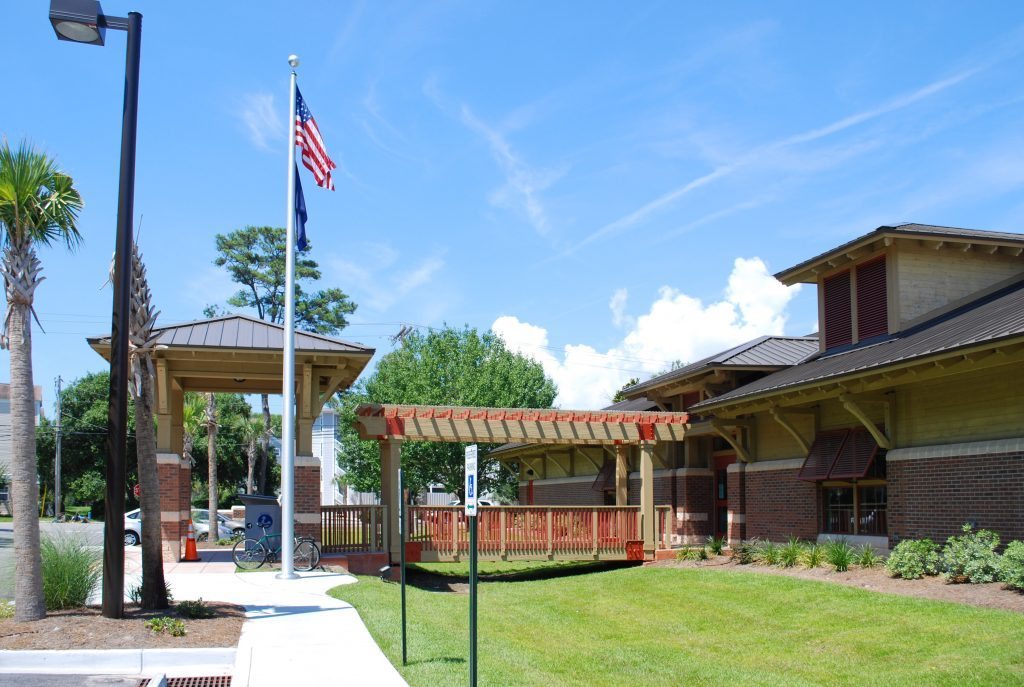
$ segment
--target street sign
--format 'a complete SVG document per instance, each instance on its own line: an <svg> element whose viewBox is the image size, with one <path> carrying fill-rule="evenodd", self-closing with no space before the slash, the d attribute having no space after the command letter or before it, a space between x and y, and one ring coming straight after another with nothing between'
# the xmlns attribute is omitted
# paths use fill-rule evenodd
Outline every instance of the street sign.
<svg viewBox="0 0 1024 687"><path fill-rule="evenodd" d="M469 517L473 517L477 516L478 510L478 486L477 463L478 452L477 445L470 445L465 448L465 514Z"/></svg>

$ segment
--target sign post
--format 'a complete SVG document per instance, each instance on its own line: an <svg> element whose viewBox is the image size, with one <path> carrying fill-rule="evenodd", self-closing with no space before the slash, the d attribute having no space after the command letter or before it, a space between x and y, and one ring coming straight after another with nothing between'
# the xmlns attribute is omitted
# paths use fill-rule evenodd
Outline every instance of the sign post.
<svg viewBox="0 0 1024 687"><path fill-rule="evenodd" d="M469 605L470 609L469 626L470 641L469 654L469 687L476 687L477 683L477 547L478 483L477 467L478 449L476 444L465 447L465 513L467 517L469 529L469 542L470 564L469 574L470 594Z"/></svg>
<svg viewBox="0 0 1024 687"><path fill-rule="evenodd" d="M404 487L403 471L399 468L398 473L399 491L400 495L399 512L400 556L401 607L402 643L402 660L403 666L407 665L407 631L406 602L406 505L408 497Z"/></svg>

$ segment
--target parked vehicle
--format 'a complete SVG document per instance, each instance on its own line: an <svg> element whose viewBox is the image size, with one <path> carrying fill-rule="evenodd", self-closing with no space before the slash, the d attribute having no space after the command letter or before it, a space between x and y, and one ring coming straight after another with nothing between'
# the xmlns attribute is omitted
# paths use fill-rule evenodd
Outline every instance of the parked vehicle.
<svg viewBox="0 0 1024 687"><path fill-rule="evenodd" d="M124 543L127 547L141 544L141 513L139 508L125 513L124 524ZM197 541L207 541L209 534L208 509L193 509L192 514L193 524ZM218 539L230 539L236 534L244 534L244 523L230 519L225 516L218 514L219 523L218 532Z"/></svg>

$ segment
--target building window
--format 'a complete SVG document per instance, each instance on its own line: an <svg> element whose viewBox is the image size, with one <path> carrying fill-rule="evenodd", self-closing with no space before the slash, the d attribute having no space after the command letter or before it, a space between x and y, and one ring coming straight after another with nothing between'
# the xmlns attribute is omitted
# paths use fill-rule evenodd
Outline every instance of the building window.
<svg viewBox="0 0 1024 687"><path fill-rule="evenodd" d="M854 534L854 491L852 487L825 487L823 491L823 518L822 529L824 533L841 534Z"/></svg>
<svg viewBox="0 0 1024 687"><path fill-rule="evenodd" d="M883 335L888 332L886 261L883 256L858 265L854 270L848 270L824 279L823 286L824 315L823 330L826 350ZM854 336L854 312L856 312L856 340Z"/></svg>
<svg viewBox="0 0 1024 687"><path fill-rule="evenodd" d="M887 536L886 484L857 485L852 484L827 485L822 488L822 532L827 534L881 536Z"/></svg>

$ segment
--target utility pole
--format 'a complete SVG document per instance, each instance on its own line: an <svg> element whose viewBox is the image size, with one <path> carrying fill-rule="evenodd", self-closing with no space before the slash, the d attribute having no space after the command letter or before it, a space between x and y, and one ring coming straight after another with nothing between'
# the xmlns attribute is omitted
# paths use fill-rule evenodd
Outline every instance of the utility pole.
<svg viewBox="0 0 1024 687"><path fill-rule="evenodd" d="M59 375L56 381L56 423L55 427L56 433L55 462L54 472L55 478L55 488L54 493L55 497L54 514L55 519L60 517L63 513L62 504L61 475L61 448L62 436L61 432L62 412L61 392L62 390L62 379Z"/></svg>

